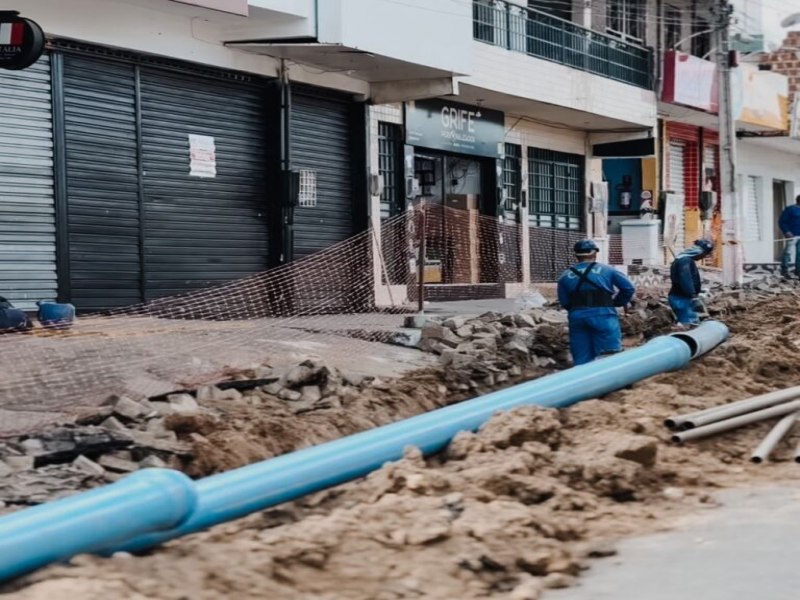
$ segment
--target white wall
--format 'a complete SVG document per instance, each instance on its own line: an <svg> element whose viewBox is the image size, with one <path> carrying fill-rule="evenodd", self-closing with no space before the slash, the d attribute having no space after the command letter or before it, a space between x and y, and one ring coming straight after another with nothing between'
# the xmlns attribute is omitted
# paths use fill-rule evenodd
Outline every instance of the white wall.
<svg viewBox="0 0 800 600"><path fill-rule="evenodd" d="M229 48L222 43L227 30L248 22L246 18L160 0L27 0L16 3L26 16L38 22L49 36L58 37L194 62L221 68L243 71L266 76L277 76L280 63L272 58ZM295 66L290 69L290 76L292 80L364 94L368 92L368 84L341 74L321 73ZM2 0L2 6L8 4L8 0Z"/></svg>
<svg viewBox="0 0 800 600"><path fill-rule="evenodd" d="M787 193L787 204L793 203L795 194L800 193L800 156L782 151L765 147L744 138L737 144L737 173L743 177L750 176L759 177L759 213L761 242L744 242L745 263L774 263L774 224L780 215L773 211L773 180L784 180L790 183Z"/></svg>
<svg viewBox="0 0 800 600"><path fill-rule="evenodd" d="M654 126L656 121L656 98L653 92L545 60L475 41L473 45L475 60L472 76L464 79L464 83L507 94L621 120L635 125Z"/></svg>
<svg viewBox="0 0 800 600"><path fill-rule="evenodd" d="M454 73L468 73L470 68L473 31L471 2L464 0L449 2L424 0L319 0L320 42L337 43L397 59Z"/></svg>

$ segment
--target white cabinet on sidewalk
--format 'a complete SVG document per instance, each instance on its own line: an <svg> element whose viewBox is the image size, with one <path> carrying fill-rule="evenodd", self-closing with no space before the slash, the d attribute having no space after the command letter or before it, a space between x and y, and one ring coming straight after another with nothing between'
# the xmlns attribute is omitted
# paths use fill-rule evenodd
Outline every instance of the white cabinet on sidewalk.
<svg viewBox="0 0 800 600"><path fill-rule="evenodd" d="M661 263L661 254L659 240L660 220L652 220L632 219L621 222L622 237L623 262L627 265L633 264L650 265Z"/></svg>

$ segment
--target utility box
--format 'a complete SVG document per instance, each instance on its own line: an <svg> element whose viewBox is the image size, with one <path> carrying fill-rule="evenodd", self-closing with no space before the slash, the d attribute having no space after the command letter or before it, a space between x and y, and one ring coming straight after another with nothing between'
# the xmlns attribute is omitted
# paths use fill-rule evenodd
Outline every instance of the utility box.
<svg viewBox="0 0 800 600"><path fill-rule="evenodd" d="M637 264L642 265L649 265L660 264L662 255L659 242L660 220L653 220L632 219L621 222L622 247L623 261L625 265Z"/></svg>

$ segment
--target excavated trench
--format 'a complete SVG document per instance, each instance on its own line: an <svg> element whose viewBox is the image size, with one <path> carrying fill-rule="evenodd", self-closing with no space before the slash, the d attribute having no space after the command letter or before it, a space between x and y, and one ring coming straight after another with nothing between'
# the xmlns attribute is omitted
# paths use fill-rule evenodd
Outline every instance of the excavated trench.
<svg viewBox="0 0 800 600"><path fill-rule="evenodd" d="M781 445L773 463L755 466L745 459L772 424L764 423L686 446L673 446L662 424L665 417L800 383L800 298L788 295L748 304L726 318L734 335L728 343L681 371L654 377L625 390L560 411L528 407L497 416L479 434L461 434L440 456L424 459L415 453L362 479L166 545L145 556L118 555L111 559L78 556L69 566L52 567L3 588L7 597L27 600L69 595L86 599L193 599L252 598L328 600L463 599L483 598L534 599L546 588L569 585L595 558L614 554L613 539L634 533L668 527L675 516L714 507L709 492L725 487L752 485L769 480L800 481L800 468L790 460L800 432ZM429 410L460 399L438 371L416 373L389 390L367 390L334 409L295 416L274 406L227 403L225 418L185 417L171 425L194 446L194 458L183 466L195 476L216 472Z"/></svg>

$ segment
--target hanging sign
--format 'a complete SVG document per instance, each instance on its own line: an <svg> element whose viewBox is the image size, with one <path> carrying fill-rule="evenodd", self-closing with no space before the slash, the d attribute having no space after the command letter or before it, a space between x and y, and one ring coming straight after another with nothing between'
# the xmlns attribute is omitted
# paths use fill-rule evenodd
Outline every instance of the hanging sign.
<svg viewBox="0 0 800 600"><path fill-rule="evenodd" d="M189 134L190 154L190 176L205 178L213 178L217 176L216 167L215 142L213 137L203 135Z"/></svg>
<svg viewBox="0 0 800 600"><path fill-rule="evenodd" d="M502 152L504 136L504 114L498 111L452 102L448 100L432 99L406 103L406 143L414 146L456 152L464 154L491 157L498 157Z"/></svg>
<svg viewBox="0 0 800 600"><path fill-rule="evenodd" d="M32 20L20 17L17 11L0 11L0 69L19 70L32 66L44 52L45 38L43 31L39 25Z"/></svg>

